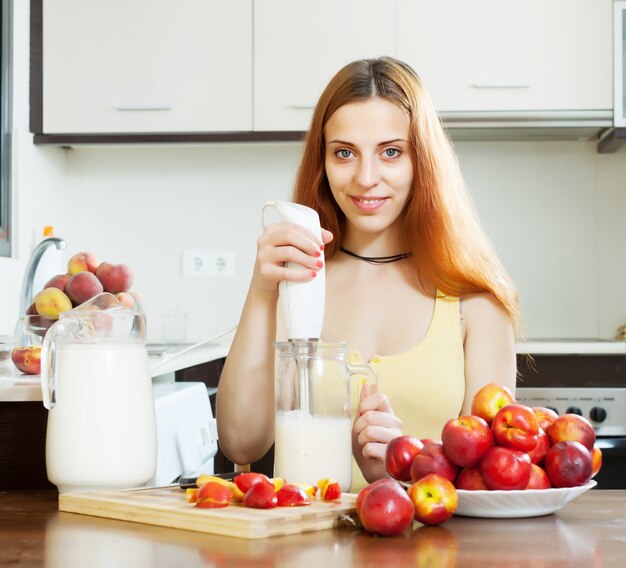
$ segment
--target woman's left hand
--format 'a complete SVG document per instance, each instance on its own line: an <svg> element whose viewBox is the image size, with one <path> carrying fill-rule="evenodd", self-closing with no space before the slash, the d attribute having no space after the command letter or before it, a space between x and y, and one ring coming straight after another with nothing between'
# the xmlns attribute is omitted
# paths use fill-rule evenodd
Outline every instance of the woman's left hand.
<svg viewBox="0 0 626 568"><path fill-rule="evenodd" d="M354 422L352 430L352 439L353 453L365 479L370 482L387 476L385 465L385 455L388 443L394 438L402 435L403 423L394 413L387 397L382 393L376 392L367 396L362 396L358 408L358 417Z"/></svg>

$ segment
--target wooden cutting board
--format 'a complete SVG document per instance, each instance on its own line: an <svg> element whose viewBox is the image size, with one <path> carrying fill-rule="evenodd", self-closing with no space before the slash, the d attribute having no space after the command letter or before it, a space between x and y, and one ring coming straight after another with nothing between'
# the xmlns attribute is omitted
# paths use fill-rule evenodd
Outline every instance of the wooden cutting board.
<svg viewBox="0 0 626 568"><path fill-rule="evenodd" d="M223 509L203 509L187 503L184 491L177 487L120 491L59 494L59 511L74 513L168 527L250 539L256 539L333 528L347 523L346 516L355 513L356 494L344 493L340 502L312 501L310 506L267 509L253 509L233 504Z"/></svg>

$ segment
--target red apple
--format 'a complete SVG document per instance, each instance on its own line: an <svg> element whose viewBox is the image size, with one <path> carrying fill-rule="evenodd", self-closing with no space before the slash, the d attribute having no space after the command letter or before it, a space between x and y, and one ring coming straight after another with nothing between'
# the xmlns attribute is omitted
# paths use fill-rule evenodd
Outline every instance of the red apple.
<svg viewBox="0 0 626 568"><path fill-rule="evenodd" d="M455 488L450 480L440 475L434 473L424 476L408 488L408 493L413 503L415 509L414 518L421 523L428 525L434 525L443 523L453 515L456 510L458 503L458 496Z"/></svg>
<svg viewBox="0 0 626 568"><path fill-rule="evenodd" d="M531 461L529 456L524 452L501 446L493 446L485 453L480 462L479 467L481 474L486 486L492 490L518 490L525 489L530 478L531 470Z"/></svg>
<svg viewBox="0 0 626 568"><path fill-rule="evenodd" d="M539 429L537 439L537 443L535 447L531 450L527 452L533 464L541 465L550 446L549 438L545 432L540 428Z"/></svg>
<svg viewBox="0 0 626 568"><path fill-rule="evenodd" d="M259 481L261 482L254 483L246 492L243 499L243 505L247 507L263 509L273 508L277 507L278 501L274 486L270 481Z"/></svg>
<svg viewBox="0 0 626 568"><path fill-rule="evenodd" d="M557 412L549 408L545 407L532 407L534 413L537 419L539 427L546 432L548 427L558 416Z"/></svg>
<svg viewBox="0 0 626 568"><path fill-rule="evenodd" d="M511 404L500 409L493 419L491 426L495 444L501 446L507 447L525 452L532 450L537 445L538 425L537 420L533 411L530 407L520 404Z"/></svg>
<svg viewBox="0 0 626 568"><path fill-rule="evenodd" d="M514 397L510 390L503 385L492 383L484 386L476 392L472 400L471 414L483 418L490 426L493 419L499 410L505 406L515 403Z"/></svg>
<svg viewBox="0 0 626 568"><path fill-rule="evenodd" d="M278 507L284 507L303 506L310 505L311 502L309 497L303 489L297 486L290 484L285 484L276 492L277 504Z"/></svg>
<svg viewBox="0 0 626 568"><path fill-rule="evenodd" d="M528 484L527 483L526 489L547 489L552 487L550 480L545 470L538 465L533 463L531 466L531 472Z"/></svg>
<svg viewBox="0 0 626 568"><path fill-rule="evenodd" d="M589 421L585 418L576 414L569 413L557 417L549 426L546 432L550 440L552 446L559 442L566 441L576 441L582 444L591 452L596 441L596 436L593 427Z"/></svg>
<svg viewBox="0 0 626 568"><path fill-rule="evenodd" d="M133 277L131 269L125 264L114 264L107 262L103 262L98 267L95 273L102 284L105 291L114 294L128 291L132 285Z"/></svg>
<svg viewBox="0 0 626 568"><path fill-rule="evenodd" d="M410 472L411 464L414 458L419 452L423 446L419 439L409 435L405 435L394 438L387 445L385 460L386 472L393 478L400 481L410 481L411 477Z"/></svg>
<svg viewBox="0 0 626 568"><path fill-rule="evenodd" d="M600 471L602 464L602 452L600 448L595 444L591 453L592 461L592 479Z"/></svg>
<svg viewBox="0 0 626 568"><path fill-rule="evenodd" d="M415 512L413 502L399 482L392 479L386 479L367 487L363 491L367 491L360 504L359 520L366 531L383 536L392 536L401 534L411 526Z"/></svg>
<svg viewBox="0 0 626 568"><path fill-rule="evenodd" d="M415 457L410 468L410 479L414 482L431 473L436 473L454 482L459 469L447 456L444 451L443 444L439 442L432 442L425 445Z"/></svg>
<svg viewBox="0 0 626 568"><path fill-rule="evenodd" d="M442 429L442 441L445 453L451 461L460 467L470 467L478 463L482 456L493 444L493 438L492 433L486 421L478 416L469 415L449 420Z"/></svg>
<svg viewBox="0 0 626 568"><path fill-rule="evenodd" d="M462 490L488 490L488 488L484 482L478 466L471 466L473 467L465 468L460 471L454 483L455 487Z"/></svg>
<svg viewBox="0 0 626 568"><path fill-rule="evenodd" d="M553 486L558 487L567 487L580 486L585 484L592 478L593 466L591 454L585 446L577 441L568 440L559 442L552 446L546 455L544 467Z"/></svg>

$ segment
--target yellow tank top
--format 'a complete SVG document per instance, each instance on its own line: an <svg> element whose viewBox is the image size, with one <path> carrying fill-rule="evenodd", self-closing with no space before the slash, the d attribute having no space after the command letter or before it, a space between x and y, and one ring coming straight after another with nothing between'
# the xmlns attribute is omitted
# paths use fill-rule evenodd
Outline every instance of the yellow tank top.
<svg viewBox="0 0 626 568"><path fill-rule="evenodd" d="M415 347L400 354L388 356L374 356L369 364L378 373L378 391L387 395L394 413L403 421L405 435L440 440L442 428L446 421L459 415L463 404L465 388L464 359L458 298L445 296L438 292L431 324L424 339ZM367 484L353 458L352 492L357 492ZM358 400L358 388L352 388L352 415L354 417ZM359 353L353 350L348 357L349 363L362 363Z"/></svg>

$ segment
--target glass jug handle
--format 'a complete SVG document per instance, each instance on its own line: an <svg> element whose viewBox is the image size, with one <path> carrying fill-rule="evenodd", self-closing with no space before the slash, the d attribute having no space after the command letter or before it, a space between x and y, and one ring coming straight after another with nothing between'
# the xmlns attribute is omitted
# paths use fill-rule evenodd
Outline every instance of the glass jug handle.
<svg viewBox="0 0 626 568"><path fill-rule="evenodd" d="M75 320L59 320L50 327L45 335L42 345L41 362L41 380L42 396L44 407L49 410L53 408L56 402L56 357L58 338L59 335L66 335L71 329L79 327L81 324Z"/></svg>
<svg viewBox="0 0 626 568"><path fill-rule="evenodd" d="M359 399L362 389L366 388L366 396L377 392L378 380L378 376L375 370L367 364L349 364L347 365L350 375L360 375L361 377L359 383L360 388L359 391Z"/></svg>

